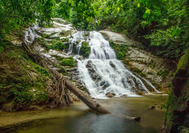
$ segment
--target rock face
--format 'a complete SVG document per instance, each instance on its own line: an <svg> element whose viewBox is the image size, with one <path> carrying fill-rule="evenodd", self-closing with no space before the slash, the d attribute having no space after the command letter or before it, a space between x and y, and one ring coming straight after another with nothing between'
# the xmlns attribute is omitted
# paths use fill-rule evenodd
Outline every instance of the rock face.
<svg viewBox="0 0 189 133"><path fill-rule="evenodd" d="M126 67L143 77L144 77L152 82L160 91L164 91L166 88L168 91L169 85L170 81L171 82L173 73L175 70L175 66L177 65L169 64L172 62L168 60L160 58L156 56L149 52L145 51L145 48L140 43L136 42L133 41L123 35L116 33L108 31L100 31L105 37L108 40L113 42L116 46L121 48L122 45L126 45L128 48L126 52L127 52L123 60L123 61L126 65Z"/></svg>
<svg viewBox="0 0 189 133"><path fill-rule="evenodd" d="M173 87L172 88L167 104L166 121L166 123L167 131L172 133L183 132L181 133L189 132L189 48L183 58L182 56L178 64L176 73L174 78L172 82Z"/></svg>
<svg viewBox="0 0 189 133"><path fill-rule="evenodd" d="M93 62L89 60L86 66L91 76L91 78L97 82L99 82L101 79L101 77L97 74L95 66L91 63Z"/></svg>
<svg viewBox="0 0 189 133"><path fill-rule="evenodd" d="M104 30L100 30L102 31L98 31L105 36L105 40L106 38L107 40L115 42L121 44L127 44L132 45L133 43L126 37L120 34L113 32Z"/></svg>
<svg viewBox="0 0 189 133"><path fill-rule="evenodd" d="M61 39L70 35L75 32L75 30L72 26L72 24L70 24L66 21L62 19L58 18L52 18L53 22L53 27L51 28L42 28L40 27L36 29L37 33L41 35L45 35L48 39Z"/></svg>

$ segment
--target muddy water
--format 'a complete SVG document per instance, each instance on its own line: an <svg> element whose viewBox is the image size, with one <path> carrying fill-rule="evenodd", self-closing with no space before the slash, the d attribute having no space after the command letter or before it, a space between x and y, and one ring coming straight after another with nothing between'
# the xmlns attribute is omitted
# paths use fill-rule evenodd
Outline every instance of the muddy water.
<svg viewBox="0 0 189 133"><path fill-rule="evenodd" d="M21 133L154 133L159 132L163 124L165 112L161 110L155 109L149 109L149 105L150 106L156 103L163 103L166 98L159 96L144 96L146 97L130 98L117 98L102 100L98 100L98 102L115 114L119 114L133 116L141 116L141 122L136 122L122 118L117 116L109 115L102 115L96 114L92 112L81 102L77 102L70 106L63 109L55 110L31 111L26 112L10 113L0 113L0 123L2 127L3 121L5 125L9 125L17 123L21 123L15 126L11 126L8 130L4 130L0 131L10 133L14 132Z"/></svg>

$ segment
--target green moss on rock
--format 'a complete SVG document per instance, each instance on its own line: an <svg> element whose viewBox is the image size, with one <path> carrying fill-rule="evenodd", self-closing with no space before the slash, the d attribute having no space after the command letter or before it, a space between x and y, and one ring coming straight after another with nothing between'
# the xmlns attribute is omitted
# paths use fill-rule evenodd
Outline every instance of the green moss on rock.
<svg viewBox="0 0 189 133"><path fill-rule="evenodd" d="M178 64L176 74L175 72L175 76L172 82L172 89L169 95L167 102L166 122L166 124L168 133L169 132L189 132L189 128L188 130L189 124L189 83L189 49L183 57L182 56Z"/></svg>
<svg viewBox="0 0 189 133"><path fill-rule="evenodd" d="M69 57L71 58L64 59L61 61L61 65L66 66L74 67L75 65L75 59L74 61L73 57Z"/></svg>
<svg viewBox="0 0 189 133"><path fill-rule="evenodd" d="M89 42L82 42L82 46L80 50L80 55L82 55L87 58L89 55L90 51L90 47L88 43Z"/></svg>
<svg viewBox="0 0 189 133"><path fill-rule="evenodd" d="M48 49L60 50L61 51L66 48L66 46L63 42L59 41L54 41L53 40L52 45L48 45Z"/></svg>
<svg viewBox="0 0 189 133"><path fill-rule="evenodd" d="M125 59L126 54L128 50L128 46L124 44L117 44L113 42L110 42L110 45L115 51L118 59L123 60Z"/></svg>
<svg viewBox="0 0 189 133"><path fill-rule="evenodd" d="M157 74L157 75L162 77L164 80L169 73L169 70L167 69L161 69Z"/></svg>

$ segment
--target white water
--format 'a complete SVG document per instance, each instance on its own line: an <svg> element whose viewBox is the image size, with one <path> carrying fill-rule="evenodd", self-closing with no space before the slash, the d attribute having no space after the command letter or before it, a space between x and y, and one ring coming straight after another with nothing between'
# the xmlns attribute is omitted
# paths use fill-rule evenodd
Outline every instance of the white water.
<svg viewBox="0 0 189 133"><path fill-rule="evenodd" d="M38 26L33 26L33 25L29 27L24 33L25 33L24 37L26 37L24 39L26 44L30 44L28 45L32 44L36 36L35 30L37 27Z"/></svg>
<svg viewBox="0 0 189 133"><path fill-rule="evenodd" d="M71 39L68 41L70 41L69 50L67 54L71 54L73 49L73 45L78 43L76 50L77 50L77 54L75 58L78 62L78 64L79 78L89 91L92 97L101 99L103 98L107 98L106 95L108 93L114 93L116 97L123 96L123 95L130 96L137 96L134 92L138 89L142 90L147 93L149 93L149 91L141 80L131 72L127 69L124 66L120 61L116 59L116 55L114 51L110 46L108 40L107 42L101 34L101 33L93 31L94 32L90 32L89 37L83 37L84 33L84 32L80 31L82 32L77 32L73 34ZM82 45L83 40L89 42L90 50L90 54L88 59L82 60L78 59ZM25 41L29 44L31 44L34 40L37 35L35 32L35 27L30 27L25 33ZM144 79L143 79L147 84L157 92L158 92L154 86L148 81Z"/></svg>
<svg viewBox="0 0 189 133"><path fill-rule="evenodd" d="M77 54L76 58L77 62L78 60L78 64L79 78L84 85L85 85L92 97L102 99L107 98L106 95L108 93L114 93L116 97L119 97L124 95L129 96L138 96L133 92L138 89L142 90L147 93L151 93L149 91L141 80L131 72L127 69L124 66L121 61L120 61L116 59L116 55L114 51L110 46L108 41L104 39L104 37L98 32L92 31L87 39L84 39L83 34L85 33L81 32L78 32L72 35L71 43L70 48L68 53L70 54L73 47L73 43L77 42L75 41L80 41L80 42L77 47L77 53L78 55L83 41L87 41L89 42L90 50L90 54L88 59L82 60L77 59L78 56ZM155 88L150 82L150 86L153 86L152 88Z"/></svg>
<svg viewBox="0 0 189 133"><path fill-rule="evenodd" d="M81 46L82 46L82 42L84 41L84 37L83 36L84 32L82 30L81 32L77 32L72 35L73 38L70 38L69 40L70 46L69 44L69 49L67 55L70 55L72 52L74 43L77 43L75 42L80 41L78 45L77 46L77 51L78 53L76 54L79 54Z"/></svg>

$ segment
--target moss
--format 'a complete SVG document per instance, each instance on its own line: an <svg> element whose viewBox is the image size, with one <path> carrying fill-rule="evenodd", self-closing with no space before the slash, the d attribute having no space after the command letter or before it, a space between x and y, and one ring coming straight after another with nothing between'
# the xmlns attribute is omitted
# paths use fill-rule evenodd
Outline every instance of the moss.
<svg viewBox="0 0 189 133"><path fill-rule="evenodd" d="M49 77L50 76L48 70L38 65L36 65L35 68L40 74L44 74L44 75Z"/></svg>
<svg viewBox="0 0 189 133"><path fill-rule="evenodd" d="M59 35L66 37L71 34L73 33L70 31L63 31L59 33L61 34Z"/></svg>
<svg viewBox="0 0 189 133"><path fill-rule="evenodd" d="M128 46L124 44L125 45L121 44L117 44L113 42L110 42L110 46L116 51L117 58L121 60L123 60L125 57L128 50Z"/></svg>
<svg viewBox="0 0 189 133"><path fill-rule="evenodd" d="M185 128L189 126L189 121L187 118L188 113L189 93L189 89L188 91L189 85L189 61L188 63L189 56L189 52L185 52L187 53L182 57L181 58L177 66L177 70L174 78L172 82L172 90L171 90L168 98L166 104L167 109L166 114L166 124L168 132L181 132L186 131L186 133L188 129L187 128Z"/></svg>
<svg viewBox="0 0 189 133"><path fill-rule="evenodd" d="M10 46L9 42L5 40L4 41L0 41L0 53L4 51L5 48Z"/></svg>
<svg viewBox="0 0 189 133"><path fill-rule="evenodd" d="M4 47L2 46L0 46L0 52L3 52L4 51Z"/></svg>
<svg viewBox="0 0 189 133"><path fill-rule="evenodd" d="M90 47L88 43L89 42L82 42L82 46L80 50L80 54L87 58L89 55L90 51Z"/></svg>
<svg viewBox="0 0 189 133"><path fill-rule="evenodd" d="M51 55L54 57L59 61L63 60L64 58L60 56L55 55Z"/></svg>
<svg viewBox="0 0 189 133"><path fill-rule="evenodd" d="M118 51L117 54L117 58L121 60L123 60L125 57L125 53L121 51Z"/></svg>
<svg viewBox="0 0 189 133"><path fill-rule="evenodd" d="M67 59L63 59L61 62L61 65L66 66L74 67L75 65L75 59L74 61L73 57L71 57Z"/></svg>
<svg viewBox="0 0 189 133"><path fill-rule="evenodd" d="M64 74L62 75L67 75L68 74L66 70L61 66L60 65L56 65L57 68L59 68L58 72Z"/></svg>
<svg viewBox="0 0 189 133"><path fill-rule="evenodd" d="M147 73L150 75L154 74L150 71Z"/></svg>
<svg viewBox="0 0 189 133"><path fill-rule="evenodd" d="M157 74L157 75L162 77L164 80L169 73L169 70L167 69L161 69Z"/></svg>
<svg viewBox="0 0 189 133"><path fill-rule="evenodd" d="M166 104L167 111L166 112L166 124L168 129L170 130L172 128L177 128L176 130L179 132L178 129L181 125L187 126L186 125L188 124L181 122L184 120L180 121L180 120L185 118L184 113L186 111L184 111L187 107L187 103L189 100L189 92L187 90L182 93L184 94L180 97L176 97L173 92L172 90L171 90L168 97Z"/></svg>
<svg viewBox="0 0 189 133"><path fill-rule="evenodd" d="M129 65L130 64L128 60L124 60L123 63L127 65Z"/></svg>
<svg viewBox="0 0 189 133"><path fill-rule="evenodd" d="M155 64L153 60L150 60L149 64L148 62L147 65L149 67L153 67L151 68L155 67Z"/></svg>
<svg viewBox="0 0 189 133"><path fill-rule="evenodd" d="M142 70L141 70L137 68L132 68L132 71L135 72L141 76L144 77L147 75L143 73Z"/></svg>
<svg viewBox="0 0 189 133"><path fill-rule="evenodd" d="M66 48L66 46L63 42L59 41L55 41L51 43L53 44L52 45L48 45L48 49L61 50L61 51Z"/></svg>
<svg viewBox="0 0 189 133"><path fill-rule="evenodd" d="M31 61L29 57L27 56L26 52L21 49L18 47L12 45L8 47L7 46L3 53L0 53L0 108L4 109L8 111L14 110L18 110L27 109L28 106L32 104L39 104L39 103L47 101L48 97L48 93L45 90L47 86L47 81L51 79L49 79L49 74L47 70ZM31 91L34 90L36 91Z"/></svg>
<svg viewBox="0 0 189 133"><path fill-rule="evenodd" d="M184 69L188 66L189 62L189 51L188 49L184 56L182 56L178 63L177 67L177 71L181 69Z"/></svg>
<svg viewBox="0 0 189 133"><path fill-rule="evenodd" d="M68 42L70 40L67 38L62 38L61 41L64 42Z"/></svg>

